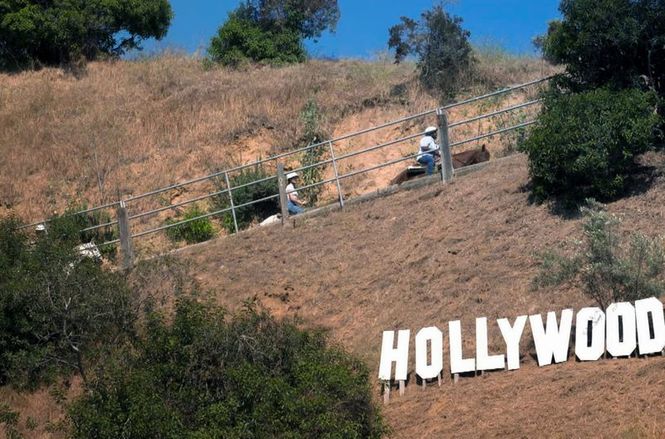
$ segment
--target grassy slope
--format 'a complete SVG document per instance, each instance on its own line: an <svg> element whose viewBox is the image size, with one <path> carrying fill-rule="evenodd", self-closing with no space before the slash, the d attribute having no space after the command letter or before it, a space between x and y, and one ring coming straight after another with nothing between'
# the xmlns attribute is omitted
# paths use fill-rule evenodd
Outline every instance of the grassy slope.
<svg viewBox="0 0 665 439"><path fill-rule="evenodd" d="M275 228L221 240L184 250L181 257L192 262L197 278L211 290L220 303L233 308L248 299L256 298L279 315L299 315L305 322L330 328L333 336L363 358L377 373L382 329L418 329L436 324L447 333L447 321L462 319L466 354L473 352L475 317L486 316L490 322L499 318L588 306L593 304L573 287L532 291L529 283L538 271L535 254L547 248L572 249L572 239L581 236L580 219L565 219L552 214L546 206L530 205L524 187L527 182L526 159L519 155L443 187L431 187L399 194L296 224L288 228ZM605 360L592 364L576 364L572 353L568 364L537 368L528 325L522 340L522 369L514 372L499 372L462 380L454 386L447 377L442 388L433 385L423 392L412 375L404 398L394 394L385 412L398 437L539 436L598 436L657 437L665 428L661 414L665 408L665 358ZM665 155L649 156L655 182L632 196L610 205L610 210L624 218L623 231L637 230L650 235L662 233L661 225L665 220ZM490 325L490 352L501 352L505 348L496 325Z"/></svg>
<svg viewBox="0 0 665 439"><path fill-rule="evenodd" d="M3 159L0 163L0 210L11 208L28 220L37 220L64 209L69 203L97 204L205 174L230 164L245 163L297 145L303 129L300 111L309 99L315 99L322 113L322 129L331 135L337 135L433 108L437 103L418 87L412 64L395 65L388 61L313 61L305 64L280 68L267 67L242 71L223 69L205 70L199 61L191 58L168 55L144 61L90 64L86 76L78 80L54 69L16 75L0 75L0 147ZM552 68L535 59L515 58L486 53L481 58L478 86L464 93L469 95L511 83L516 83L551 73ZM211 187L201 184L144 202L136 208L155 207L210 192ZM421 129L425 121L353 140L365 144L382 141L394 135ZM383 184L387 177L377 182L369 182L363 188L368 190ZM346 170L355 169L365 158L344 165ZM401 84L407 85L403 93L395 96L394 87ZM346 142L340 149L358 148L357 144ZM160 224L172 212L158 217Z"/></svg>
<svg viewBox="0 0 665 439"><path fill-rule="evenodd" d="M88 75L79 81L52 70L10 76L0 75L0 151L6 160L0 161L0 210L8 207L31 219L63 209L68 202L85 200L92 204L102 200L97 172L103 179L101 187L107 198L140 192L178 180L197 176L223 164L246 162L279 150L271 145L290 145L301 133L300 110L310 97L316 99L324 114L323 128L334 136L436 106L436 102L413 85L413 65L395 66L387 62L314 62L280 69L268 68L239 72L224 70L204 71L198 62L184 57L166 57L147 61L91 64ZM232 306L244 299L249 290L279 313L300 312L307 320L332 327L336 336L353 335L348 345L374 365L376 353L376 331L386 324L400 326L410 322L376 317L386 310L365 309L390 290L398 310L439 300L430 282L438 274L430 261L422 278L415 269L428 258L419 252L430 245L415 236L428 236L434 231L401 215L404 210L415 209L424 215L436 207L427 204L439 198L427 192L405 194L343 214L335 214L312 229L311 225L289 232L273 230L214 244L233 247L222 258L213 249L200 261L207 269L203 280L221 297L233 294L222 302ZM23 413L19 429L28 437L60 437L61 433L49 433L46 428L63 414L45 389L33 395L19 395L7 388L0 390L0 398ZM481 58L481 84L467 95L540 77L553 71L536 60ZM300 243L292 259L307 264L287 274L284 256L294 248L285 239ZM413 125L362 139L374 143L421 128ZM371 189L381 185L391 174L368 181L354 181L354 186ZM413 289L426 296L400 302L402 288ZM383 265L380 274L365 270L367 262L378 258ZM414 285L400 283L400 270L418 278ZM406 95L390 96L393 85L407 83ZM194 187L191 192L170 194L167 202L199 194ZM446 245L464 243L464 231L443 241ZM394 405L387 411L390 418L412 412ZM343 304L344 309L326 307L317 296ZM387 221L391 228L376 237L376 225ZM318 245L318 239L340 246L331 252ZM28 415L37 421L37 430L29 431L25 426ZM257 285L247 273L260 273L264 283ZM488 108L475 108L456 115L462 118ZM459 271L459 282L479 280ZM437 319L431 313L429 323L447 321L448 317ZM362 162L348 164L348 169L364 166ZM463 138L474 131L455 133ZM455 219L462 224L469 221L468 217ZM477 203L478 194L466 193ZM357 342L369 338L366 347ZM395 214L386 220L387 211ZM309 236L303 242L301 232ZM304 287L310 295L301 295Z"/></svg>

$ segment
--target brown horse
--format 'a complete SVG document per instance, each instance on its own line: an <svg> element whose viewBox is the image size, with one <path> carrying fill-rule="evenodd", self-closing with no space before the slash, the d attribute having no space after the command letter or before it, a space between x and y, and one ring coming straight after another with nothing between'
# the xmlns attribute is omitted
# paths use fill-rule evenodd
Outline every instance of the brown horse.
<svg viewBox="0 0 665 439"><path fill-rule="evenodd" d="M453 168L455 169L483 162L489 161L490 157L490 154L484 143L480 148L453 154L452 159ZM391 180L391 184L400 184L417 176L424 175L426 171L425 167L420 165L416 165L414 166L410 166L401 172ZM440 163L437 164L437 169L440 169Z"/></svg>

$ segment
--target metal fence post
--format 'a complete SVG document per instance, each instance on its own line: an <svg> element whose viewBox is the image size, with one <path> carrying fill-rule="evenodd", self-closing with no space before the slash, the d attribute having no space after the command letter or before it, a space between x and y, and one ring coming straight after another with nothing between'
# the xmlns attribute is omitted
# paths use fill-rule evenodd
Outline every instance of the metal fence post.
<svg viewBox="0 0 665 439"><path fill-rule="evenodd" d="M231 210L234 223L235 232L237 235L238 231L238 225L237 220L232 192L232 187L231 189L230 181L228 176L228 172L224 172L225 179L230 201Z"/></svg>
<svg viewBox="0 0 665 439"><path fill-rule="evenodd" d="M122 268L128 269L132 267L134 262L134 253L133 249L131 231L128 212L126 205L124 201L120 201L117 211L117 216L119 233L119 237L122 256Z"/></svg>
<svg viewBox="0 0 665 439"><path fill-rule="evenodd" d="M332 141L330 141L329 144L334 173L336 183L337 187L340 206L342 208L344 208L344 201L340 183L338 170Z"/></svg>
<svg viewBox="0 0 665 439"><path fill-rule="evenodd" d="M287 183L285 174L284 169L284 165L281 163L277 163L277 171L281 210L282 214L282 224L284 225L287 223L289 216L287 200L286 187Z"/></svg>
<svg viewBox="0 0 665 439"><path fill-rule="evenodd" d="M453 178L453 168L449 137L448 120L446 113L442 108L436 110L439 132L441 140L441 155L442 159L441 170L442 174L441 174L443 182L450 182Z"/></svg>

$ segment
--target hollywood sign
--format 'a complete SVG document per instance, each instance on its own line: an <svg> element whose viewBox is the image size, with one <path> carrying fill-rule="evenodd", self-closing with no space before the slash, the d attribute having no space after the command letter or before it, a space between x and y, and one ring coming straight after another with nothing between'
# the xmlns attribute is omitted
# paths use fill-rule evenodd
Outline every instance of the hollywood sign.
<svg viewBox="0 0 665 439"><path fill-rule="evenodd" d="M540 367L567 361L573 325L574 312L571 308L562 311L559 323L555 312L548 312L545 325L540 314L517 317L513 323L504 318L496 320L505 344L505 354L490 354L488 346L488 322L486 317L476 318L476 342L475 357L464 357L461 324L460 320L448 322L449 364L450 373L456 377L464 373L503 369L514 370L520 368L519 346L528 318ZM640 355L662 353L665 346L665 315L662 304L656 297L637 301L633 304L625 302L610 305L605 312L596 307L583 308L575 315L575 355L581 361L598 361L606 352L615 357L630 357L638 348ZM408 377L410 330L383 331L379 379L385 382L387 391L392 378L400 383L400 394ZM415 337L415 373L425 382L436 378L440 381L444 367L443 333L437 326L420 329ZM397 342L395 346L395 332L397 332Z"/></svg>

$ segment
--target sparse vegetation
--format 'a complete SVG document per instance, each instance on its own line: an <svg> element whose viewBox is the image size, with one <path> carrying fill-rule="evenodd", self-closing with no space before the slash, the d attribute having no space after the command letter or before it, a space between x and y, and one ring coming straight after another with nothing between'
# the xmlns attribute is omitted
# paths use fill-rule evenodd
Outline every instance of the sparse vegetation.
<svg viewBox="0 0 665 439"><path fill-rule="evenodd" d="M167 229L167 236L173 241L184 241L189 244L203 242L212 239L215 235L215 231L212 222L209 218L201 218L182 224ZM185 210L184 214L173 219L167 220L167 224L171 224L192 219L204 215L207 213L195 204Z"/></svg>
<svg viewBox="0 0 665 439"><path fill-rule="evenodd" d="M621 236L617 228L620 223L618 218L604 210L604 205L589 200L589 206L581 208L585 219L583 227L584 234L583 241L578 243L578 248L574 255L567 257L550 251L543 255L541 273L535 280L537 286L556 286L569 281L579 285L585 295L594 300L603 310L612 303L627 301L631 302L642 298L659 297L665 290L665 246L662 238L652 239L638 233L632 233L627 242Z"/></svg>
<svg viewBox="0 0 665 439"><path fill-rule="evenodd" d="M626 180L636 157L654 145L656 130L661 120L655 112L657 98L655 94L632 89L615 92L605 88L577 94L565 94L553 92L547 96L542 113L537 124L530 132L528 139L520 147L529 156L529 170L534 198L540 201L550 198L559 198L568 203L576 203L588 197L594 197L606 200L621 194L626 188Z"/></svg>
<svg viewBox="0 0 665 439"><path fill-rule="evenodd" d="M232 191L234 206L239 206L279 194L279 189L276 174L270 173L261 165L246 168L228 178L232 188L248 185ZM279 211L279 199L276 197L235 209L237 225L240 230L245 229L256 221L260 221ZM231 208L229 193L224 193L212 198L212 209L216 211ZM222 214L222 226L230 233L236 232L232 212ZM218 178L217 183L217 190L221 191L227 188L225 178ZM247 185L258 180L266 180L255 184Z"/></svg>
<svg viewBox="0 0 665 439"><path fill-rule="evenodd" d="M309 100L301 112L301 119L304 125L304 133L301 139L303 146L307 146L322 142L328 136L319 129L320 123L321 115L315 100ZM326 150L326 146L323 145L306 150L302 155L300 166L307 166L312 165L321 161ZM320 166L306 169L302 171L302 185L306 186L317 183L321 181L324 169ZM311 206L315 205L322 190L322 186L316 186L299 191L300 195L307 205Z"/></svg>

